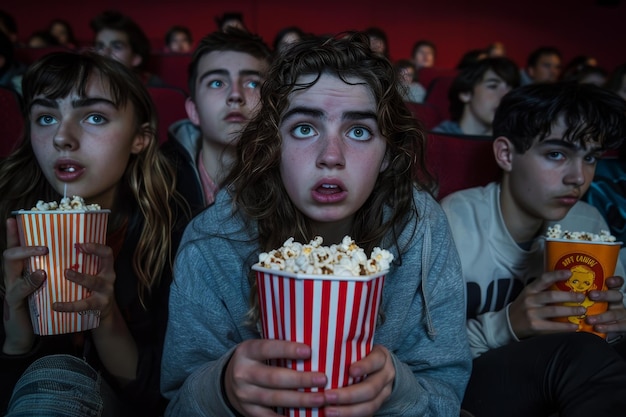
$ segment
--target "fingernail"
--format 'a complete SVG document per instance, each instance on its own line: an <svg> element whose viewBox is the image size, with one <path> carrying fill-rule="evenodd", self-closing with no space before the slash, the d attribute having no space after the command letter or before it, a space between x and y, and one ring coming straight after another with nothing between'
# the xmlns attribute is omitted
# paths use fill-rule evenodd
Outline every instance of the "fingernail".
<svg viewBox="0 0 626 417"><path fill-rule="evenodd" d="M314 376L312 379L313 384L317 386L324 386L326 383L326 377L322 375L320 376Z"/></svg>

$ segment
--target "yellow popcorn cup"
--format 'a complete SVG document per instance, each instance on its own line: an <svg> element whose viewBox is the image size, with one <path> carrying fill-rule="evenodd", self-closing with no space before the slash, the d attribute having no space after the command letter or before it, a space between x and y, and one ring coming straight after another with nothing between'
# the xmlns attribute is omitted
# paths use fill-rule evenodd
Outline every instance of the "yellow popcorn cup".
<svg viewBox="0 0 626 417"><path fill-rule="evenodd" d="M78 332L98 327L100 320L100 311L59 312L52 310L53 302L67 302L85 299L91 293L88 289L65 278L65 270L70 269L87 274L96 275L100 266L100 259L96 256L83 253L76 249L76 243L95 243L106 244L107 223L110 210L38 211L21 210L16 212L17 222L21 246L46 246L49 250L47 255L31 257L27 264L27 272L43 269L47 275L46 282L29 296L29 307L34 333L42 336Z"/></svg>
<svg viewBox="0 0 626 417"><path fill-rule="evenodd" d="M614 274L622 242L579 241L575 240L547 238L545 244L545 267L547 271L562 270L570 270L573 274L568 280L556 282L551 288L552 290L571 291L587 294L593 290L607 290L605 279ZM586 297L582 303L562 303L568 306L582 306L587 309L586 314L579 316L571 316L554 319L557 321L574 323L579 326L578 331L583 331L593 333L606 339L606 334L594 331L593 326L586 323L586 317L600 314L606 311L608 307L607 302L595 302Z"/></svg>
<svg viewBox="0 0 626 417"><path fill-rule="evenodd" d="M310 360L282 360L272 361L272 365L290 368L294 370L325 373L328 379L327 385L318 391L346 386L361 381L350 377L348 372L351 364L367 356L373 347L374 334L386 271L367 276L349 277L326 275L293 274L283 271L271 270L255 265L251 268L256 271L261 322L264 338L294 341L307 344L311 347L312 353ZM316 417L325 415L324 409L279 409L278 412L291 417ZM317 388L302 390L306 392L317 392Z"/></svg>

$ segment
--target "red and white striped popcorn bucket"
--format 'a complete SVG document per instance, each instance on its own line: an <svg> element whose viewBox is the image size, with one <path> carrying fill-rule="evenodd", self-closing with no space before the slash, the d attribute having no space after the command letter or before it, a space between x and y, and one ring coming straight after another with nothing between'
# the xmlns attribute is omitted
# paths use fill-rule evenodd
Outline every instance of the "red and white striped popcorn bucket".
<svg viewBox="0 0 626 417"><path fill-rule="evenodd" d="M95 243L106 244L107 223L110 210L76 211L33 211L21 210L16 212L21 246L46 246L49 250L47 255L31 257L27 265L28 272L43 269L47 275L46 282L29 296L30 315L35 335L51 335L78 332L98 327L100 320L100 311L59 312L52 310L52 303L57 302L77 301L85 298L91 293L88 289L65 278L65 269L72 269L78 272L95 275L99 272L100 260L97 256L82 253L75 247L77 243Z"/></svg>
<svg viewBox="0 0 626 417"><path fill-rule="evenodd" d="M264 338L294 341L306 344L311 347L312 353L310 360L280 360L272 361L272 365L281 366L300 371L312 371L326 373L328 380L327 385L319 391L347 386L360 381L349 377L349 368L351 364L366 357L372 349L374 334L386 271L371 276L345 277L341 276L296 274L263 268L256 265L251 268L256 271L261 323ZM278 411L293 417L313 417L325 415L323 409L287 409ZM302 389L313 393L319 389Z"/></svg>

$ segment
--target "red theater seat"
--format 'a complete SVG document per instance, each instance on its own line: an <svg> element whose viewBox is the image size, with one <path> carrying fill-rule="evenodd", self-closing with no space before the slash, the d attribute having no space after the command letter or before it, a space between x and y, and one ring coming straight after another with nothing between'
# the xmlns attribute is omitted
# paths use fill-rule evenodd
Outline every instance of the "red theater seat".
<svg viewBox="0 0 626 417"><path fill-rule="evenodd" d="M418 69L417 77L418 81L424 88L428 90L432 81L441 76L455 77L459 70L452 68L428 67Z"/></svg>
<svg viewBox="0 0 626 417"><path fill-rule="evenodd" d="M406 105L416 118L422 122L426 130L430 130L436 126L443 121L440 116L436 108L430 104L426 103L422 103L406 102Z"/></svg>
<svg viewBox="0 0 626 417"><path fill-rule="evenodd" d="M436 108L442 121L450 119L448 92L455 77L453 76L441 76L433 80L427 92L424 102L429 104Z"/></svg>
<svg viewBox="0 0 626 417"><path fill-rule="evenodd" d="M150 57L148 62L147 69L158 76L169 86L176 87L189 94L187 80L188 82L188 66L191 61L192 55L190 54L162 53L153 53Z"/></svg>
<svg viewBox="0 0 626 417"><path fill-rule="evenodd" d="M176 88L164 87L148 87L148 90L156 106L158 115L158 135L159 143L163 143L167 138L168 129L171 124L179 120L187 118L185 107L185 103L187 96L184 92Z"/></svg>
<svg viewBox="0 0 626 417"><path fill-rule="evenodd" d="M14 148L21 139L23 130L23 118L19 96L14 91L4 87L0 87L0 157L6 157Z"/></svg>
<svg viewBox="0 0 626 417"><path fill-rule="evenodd" d="M55 52L70 52L73 50L60 46L50 46L48 47L37 48L23 47L19 47L15 49L15 58L17 61L27 65L31 64L42 57L50 53Z"/></svg>
<svg viewBox="0 0 626 417"><path fill-rule="evenodd" d="M429 133L427 137L426 154L426 164L428 169L435 177L438 182L437 200L440 200L447 195L456 191L477 186L483 186L493 181L499 180L501 171L494 158L492 147L493 141L491 137L463 135L448 135L437 133Z"/></svg>

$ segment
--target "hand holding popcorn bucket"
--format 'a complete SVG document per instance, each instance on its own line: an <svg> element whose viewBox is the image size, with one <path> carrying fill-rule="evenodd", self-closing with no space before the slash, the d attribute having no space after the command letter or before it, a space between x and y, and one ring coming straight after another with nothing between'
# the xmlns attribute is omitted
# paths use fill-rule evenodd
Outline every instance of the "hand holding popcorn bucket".
<svg viewBox="0 0 626 417"><path fill-rule="evenodd" d="M257 264L252 267L256 275L263 338L293 341L310 345L312 353L309 360L273 360L272 365L285 367L300 371L325 373L328 379L327 385L319 390L339 388L359 382L348 375L351 364L366 357L371 351L383 286L387 268L376 273L359 276L340 276L328 274L316 274L296 273L265 268ZM279 409L283 414L293 417L325 416L323 409ZM308 388L303 391L316 392L318 388Z"/></svg>
<svg viewBox="0 0 626 417"><path fill-rule="evenodd" d="M68 302L84 299L90 294L89 290L65 278L65 269L72 269L78 272L94 275L98 272L100 264L98 257L80 252L76 247L77 243L92 242L106 244L107 221L110 210L21 210L15 212L21 246L46 246L49 250L47 255L31 257L26 266L26 273L40 269L46 272L47 278L43 284L29 296L29 307L34 333L40 335L51 335L84 331L98 327L100 319L99 311L75 312L58 312L52 309L52 304L56 302Z"/></svg>
<svg viewBox="0 0 626 417"><path fill-rule="evenodd" d="M610 241L611 236L606 233L596 236L583 232L560 234L560 228L557 224L554 229L550 227L548 236L560 236L558 237L547 237L545 244L545 266L547 271L562 270L571 270L571 277L564 281L559 281L550 288L556 290L576 292L585 294L584 300L579 303L563 303L568 306L582 306L586 308L586 313L580 316L571 316L554 319L558 321L578 324L578 330L593 333L605 339L607 334L597 332L586 321L587 316L597 315L606 312L608 307L607 303L590 300L587 295L590 290L607 290L605 280L614 274L622 242Z"/></svg>

